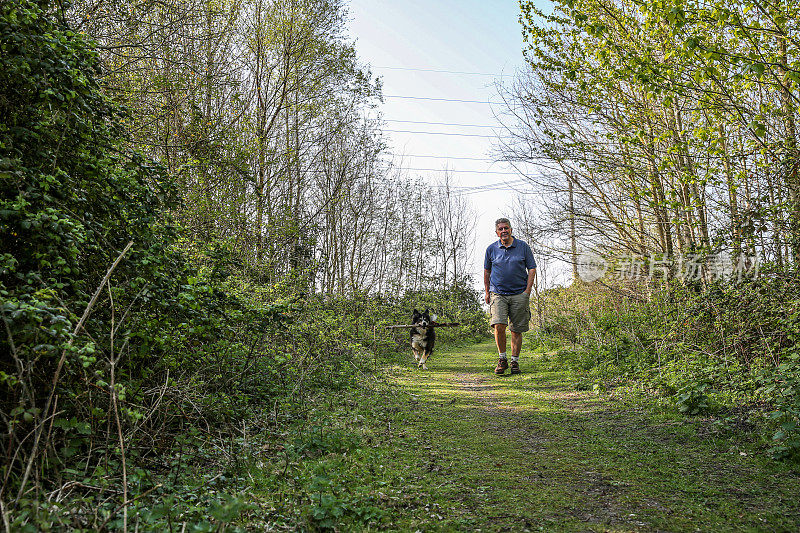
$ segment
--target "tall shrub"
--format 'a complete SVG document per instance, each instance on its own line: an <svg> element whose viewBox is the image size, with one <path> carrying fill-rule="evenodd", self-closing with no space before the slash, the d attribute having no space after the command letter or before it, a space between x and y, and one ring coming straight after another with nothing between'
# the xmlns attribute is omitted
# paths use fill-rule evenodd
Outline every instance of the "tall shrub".
<svg viewBox="0 0 800 533"><path fill-rule="evenodd" d="M58 10L59 2L23 0L0 3L0 308L3 325L0 340L0 411L5 436L0 447L3 458L0 499L19 503L28 482L73 453L65 436L59 447L45 441L67 426L85 435L92 420L75 419L76 405L92 394L85 391L100 390L105 401L94 405L96 416L106 421L108 399L123 395L123 388L108 383L108 366L99 365L100 356L113 367L126 343L125 317L155 298L166 275L164 246L170 243L163 216L171 192L159 170L137 155L123 150L119 125L126 117L102 92L97 80L99 66L90 42L67 26ZM130 241L133 245L102 291L98 291L107 271ZM90 313L93 297L100 298ZM85 318L83 327L77 327L81 316Z"/></svg>

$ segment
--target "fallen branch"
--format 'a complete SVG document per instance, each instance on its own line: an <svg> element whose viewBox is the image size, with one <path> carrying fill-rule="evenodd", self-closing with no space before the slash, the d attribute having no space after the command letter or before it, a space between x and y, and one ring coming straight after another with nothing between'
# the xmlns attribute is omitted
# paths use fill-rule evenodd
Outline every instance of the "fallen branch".
<svg viewBox="0 0 800 533"><path fill-rule="evenodd" d="M72 491L73 487L83 488L100 492L110 492L118 494L122 494L122 491L121 491L107 487L103 487L91 485L76 481L73 480L66 483L60 488L53 491L48 495L47 500L48 502L53 501L55 496L55 503L60 503L62 501L66 491Z"/></svg>
<svg viewBox="0 0 800 533"><path fill-rule="evenodd" d="M435 323L435 322L428 325L427 327L453 327L460 326L460 323ZM395 329L410 328L425 327L418 325L410 324L412 325L397 325L385 326L385 329Z"/></svg>

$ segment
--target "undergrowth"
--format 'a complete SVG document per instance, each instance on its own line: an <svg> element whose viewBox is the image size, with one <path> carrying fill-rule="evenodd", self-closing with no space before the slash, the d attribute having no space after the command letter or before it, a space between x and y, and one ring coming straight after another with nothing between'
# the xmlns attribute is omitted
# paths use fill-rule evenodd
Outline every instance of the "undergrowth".
<svg viewBox="0 0 800 533"><path fill-rule="evenodd" d="M769 435L768 453L776 459L798 459L800 452L800 356L798 345L800 335L800 280L795 274L766 270L756 279L717 281L703 288L687 286L678 280L666 286L644 286L632 284L579 283L547 291L543 294L544 322L537 332L528 337L534 350L547 351L561 345L559 352L544 359L549 364L577 371L576 388L601 392L613 389L647 396L658 404L688 415L713 415L722 420L755 420Z"/></svg>
<svg viewBox="0 0 800 533"><path fill-rule="evenodd" d="M280 282L269 284L227 237L208 235L199 242L173 218L184 206L178 201L176 176L127 146L123 124L129 114L104 93L98 80L101 68L96 50L85 34L70 29L59 2L22 0L0 3L0 281L0 422L4 428L0 446L0 520L7 531L80 530L235 530L255 511L242 491L252 488L240 475L264 433L285 432L313 414L315 398L357 389L375 369L377 357L408 341L401 333L387 334L384 325L407 323L414 307L428 306L444 320L463 323L442 335L443 341L475 338L485 331L483 315L469 281L400 297L358 293L338 297L315 295L306 270L294 268ZM347 515L366 523L381 518L366 499L331 500L337 492L321 465L297 476L310 486L308 510L286 519L325 526L325 520ZM285 449L289 463L328 449L343 453L358 447L345 432L313 437L311 441L301 439Z"/></svg>
<svg viewBox="0 0 800 533"><path fill-rule="evenodd" d="M442 316L464 324L456 330L463 340L482 336L486 325L480 307L458 299L472 297L468 290L433 291L396 298L366 294L356 298L329 298L291 293L290 287L266 287L236 271L235 261L218 249L200 250L182 242L183 275L178 271L177 309L168 315L141 311L130 316L122 343L127 348L116 357L116 384L110 385L110 345L99 343L105 323L98 323L95 335L77 336L99 355L90 361L79 352L66 360L72 370L58 383L59 410L44 421L38 411L7 401L9 415L17 428L45 427L43 448L35 457L22 437L6 467L6 495L25 490L8 522L12 530L31 531L68 528L81 530L134 528L142 532L188 527L193 531L237 530L263 518L264 506L251 503L256 477L265 494L285 494L285 500L272 502L275 523L319 529L345 523L380 523L386 515L375 499L372 482L352 465L373 462L364 456L351 465L350 456L369 453L369 439L347 427L331 427L326 418L332 406L318 403L367 391L380 360L407 346L407 332L389 333L383 326L408 322L411 307L428 305ZM247 474L248 470L275 459L281 461L280 475ZM35 462L37 476L24 487L24 457ZM97 305L100 311L115 314L114 299L104 297ZM344 494L342 486L364 488ZM355 427L362 415L353 414Z"/></svg>

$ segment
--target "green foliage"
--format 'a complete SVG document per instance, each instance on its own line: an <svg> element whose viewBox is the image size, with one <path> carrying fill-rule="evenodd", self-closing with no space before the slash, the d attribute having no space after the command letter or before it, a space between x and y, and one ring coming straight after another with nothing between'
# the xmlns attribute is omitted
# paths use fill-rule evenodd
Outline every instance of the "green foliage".
<svg viewBox="0 0 800 533"><path fill-rule="evenodd" d="M242 472L257 459L251 441L294 420L306 420L314 411L321 391L333 394L357 390L376 369L376 357L392 352L398 345L382 326L407 321L413 307L430 306L443 319L462 322L462 327L442 335L442 342L479 337L485 330L484 316L467 280L441 291L409 293L399 299L363 293L334 297L308 295L309 273L295 266L287 267L291 274L267 284L242 261L242 250L226 239L195 241L171 217L182 208L175 200L174 177L145 157L127 149L122 123L130 117L100 89L100 62L91 42L64 22L59 2L25 0L0 3L0 313L4 327L0 339L0 411L4 425L1 499L12 530L131 529L157 531L178 528L197 531L234 530L256 512L243 495L249 486ZM360 475L342 458L369 447L348 431L319 427L301 434L286 451L303 466L297 473L307 495L292 523L327 529L343 520L366 524L381 522L384 515L365 488L354 493L343 489Z"/></svg>
<svg viewBox="0 0 800 533"><path fill-rule="evenodd" d="M779 459L795 458L800 456L800 357L796 344L791 351L787 351L782 361L775 370L764 371L760 377L762 387L759 392L772 401L774 410L768 414L770 419L777 427L772 437L773 445L770 452L774 458Z"/></svg>
<svg viewBox="0 0 800 533"><path fill-rule="evenodd" d="M611 364L624 376L648 381L662 395L689 395L676 403L694 411L697 383L707 383L711 405L755 402L761 369L770 381L797 341L800 282L796 270L800 237L800 215L794 97L798 47L790 25L799 15L797 4L779 3L766 7L750 0L740 2L556 0L547 12L531 1L521 1L521 20L530 70L513 92L516 103L526 110L526 119L518 124L522 148L510 147L507 155L528 160L543 158L564 170L563 175L553 174L542 184L549 198L561 207L531 230L552 242L569 238L607 258L630 255L631 251L652 258L637 266L610 262L621 276L594 285L549 291L550 309L541 335L555 337L583 352L570 359L595 375ZM710 252L725 249L741 267L757 257L768 264L756 279L709 280L708 271L673 280L674 272L659 272L654 266L662 259L690 258L695 269ZM763 401L784 405L779 388L764 387Z"/></svg>
<svg viewBox="0 0 800 533"><path fill-rule="evenodd" d="M695 415L703 413L709 408L708 398L706 391L708 384L704 383L695 383L687 385L678 391L675 396L675 403L679 412L690 415Z"/></svg>
<svg viewBox="0 0 800 533"><path fill-rule="evenodd" d="M26 464L47 464L50 472L93 446L85 424L94 432L108 423L110 393L125 401L126 386L118 382L110 391L106 359L116 358L130 332L119 321L126 308L135 314L151 292L156 295L167 286L171 257L163 251L173 232L163 214L170 206L171 191L161 172L138 155L123 150L116 125L122 115L101 92L97 83L98 63L90 44L66 25L51 3L26 1L0 4L0 228L0 297L4 334L0 342L1 409L11 438L4 441L4 493L25 488ZM119 305L120 315L115 315L112 306L99 304L88 314L89 301L112 263L129 240L136 245L118 268L102 299ZM39 446L45 423L52 418L52 429L43 445ZM82 314L88 317L80 331L75 326ZM49 399L56 395L60 400L57 413ZM81 395L86 384L96 389ZM21 438L32 431L33 438ZM126 407L132 416L137 411Z"/></svg>
<svg viewBox="0 0 800 533"><path fill-rule="evenodd" d="M341 471L336 469L334 465L321 463L315 467L311 481L308 485L307 489L310 501L307 518L316 527L322 529L332 529L340 527L347 519L364 523L377 522L384 516L384 512L377 506L372 498L349 495L346 486L353 479L342 479Z"/></svg>
<svg viewBox="0 0 800 533"><path fill-rule="evenodd" d="M129 514L134 517L140 531L164 531L178 524L185 524L185 531L205 532L220 531L242 532L246 530L233 524L240 516L253 510L253 505L246 503L246 495L238 496L223 493L217 494L196 486L195 491L183 487L174 493L130 504ZM117 512L117 502L99 501L91 495L71 498L67 504L50 502L46 504L35 500L22 500L22 510L14 516L10 523L13 531L34 532L54 530L92 530L103 524L110 530L121 530L124 522ZM96 510L99 522L91 523L76 515L75 510L84 506Z"/></svg>
<svg viewBox="0 0 800 533"><path fill-rule="evenodd" d="M196 432L215 423L223 427L245 415L247 406L275 397L282 384L258 377L261 369L268 376L283 371L276 352L261 349L283 324L288 306L281 302L254 306L227 290L225 270L231 257L213 244L198 247L191 254L170 223L169 210L174 207L171 182L158 167L124 148L119 124L125 115L99 90L97 56L83 36L69 29L53 3L26 1L0 4L0 243L0 309L4 326L0 346L0 405L9 438L3 440L3 495L10 500L15 529L118 527L121 512L119 484L124 460L127 464L128 489L147 494L166 483L159 473L184 471L192 463L183 452L208 444ZM198 504L198 512L219 509L215 529L238 509L237 503L206 500ZM99 284L128 241L134 246L120 261L106 287ZM58 494L57 507L26 497L33 482L37 494ZM148 522L147 497L128 510ZM151 528L162 531L164 523L156 520ZM96 495L110 489L116 498ZM87 317L81 329L75 327L82 315Z"/></svg>
<svg viewBox="0 0 800 533"><path fill-rule="evenodd" d="M653 293L649 299L632 297L642 293L633 285L612 290L580 284L548 291L544 295L547 321L539 334L539 344L570 343L572 348L558 352L551 364L578 372L575 388L583 390L638 384L633 388L663 399L662 403L688 415L746 411L759 404L762 412L768 410L767 424L774 441L769 453L776 458L795 458L800 448L800 357L797 353L800 331L797 308L800 303L800 283L794 275L773 273L758 278L714 282L701 291L675 283Z"/></svg>
<svg viewBox="0 0 800 533"><path fill-rule="evenodd" d="M648 309L636 302L614 297L612 293L584 284L576 284L568 288L555 288L542 293L546 319L538 333L541 345L554 346L565 341L581 349L574 353L570 363L585 370L598 366L612 364L623 367L628 370L646 369L652 366L656 360L653 326L653 321L658 319L657 315L658 309Z"/></svg>

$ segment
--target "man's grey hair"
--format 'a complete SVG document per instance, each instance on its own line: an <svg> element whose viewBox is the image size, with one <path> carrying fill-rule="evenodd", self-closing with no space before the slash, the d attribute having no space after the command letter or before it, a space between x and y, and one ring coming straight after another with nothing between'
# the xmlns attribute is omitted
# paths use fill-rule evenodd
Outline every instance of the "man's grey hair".
<svg viewBox="0 0 800 533"><path fill-rule="evenodd" d="M502 217L504 218L500 218L495 221L495 227L496 227L502 223L504 223L511 227L510 219Z"/></svg>

